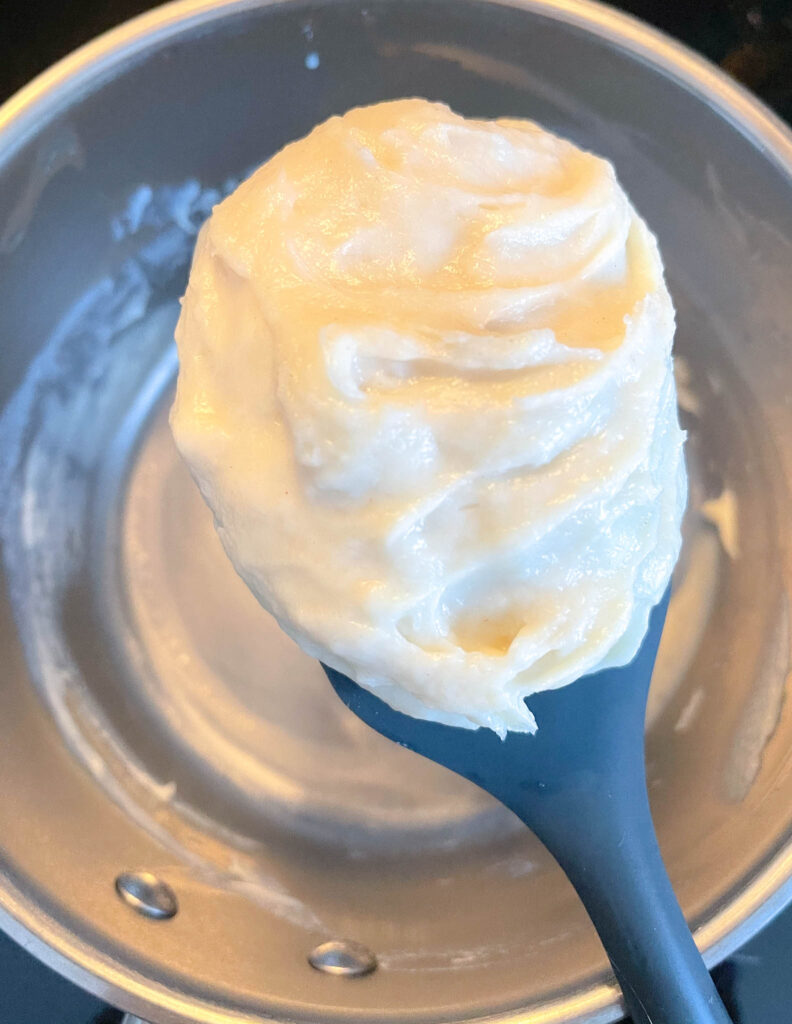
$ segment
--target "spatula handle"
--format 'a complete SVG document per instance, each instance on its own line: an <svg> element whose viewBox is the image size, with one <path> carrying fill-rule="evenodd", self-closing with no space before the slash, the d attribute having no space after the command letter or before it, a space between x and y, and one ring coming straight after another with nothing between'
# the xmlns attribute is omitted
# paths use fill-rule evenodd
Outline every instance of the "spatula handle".
<svg viewBox="0 0 792 1024"><path fill-rule="evenodd" d="M555 836L553 822L543 829L532 813L533 826L556 856L581 897L603 943L624 994L626 1004L635 1024L727 1024L731 1021L696 946L674 894L657 845L642 777L631 786L596 797L591 792L578 794L577 807L570 806L569 813L577 840L566 831L563 836Z"/></svg>

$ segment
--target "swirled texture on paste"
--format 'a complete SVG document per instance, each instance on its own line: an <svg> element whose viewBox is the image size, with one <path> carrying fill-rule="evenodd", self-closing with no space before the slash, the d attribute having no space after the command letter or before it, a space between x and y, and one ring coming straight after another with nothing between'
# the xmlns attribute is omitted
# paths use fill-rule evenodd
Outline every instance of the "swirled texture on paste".
<svg viewBox="0 0 792 1024"><path fill-rule="evenodd" d="M646 629L649 611L665 590L678 553L686 484L672 368L674 315L655 238L631 206L609 163L525 120L465 120L444 106L413 98L354 110L326 122L270 159L219 206L201 231L177 332L181 371L171 420L176 440L213 512L226 550L251 589L302 647L410 714L505 732L536 728L524 697L633 658Z"/></svg>

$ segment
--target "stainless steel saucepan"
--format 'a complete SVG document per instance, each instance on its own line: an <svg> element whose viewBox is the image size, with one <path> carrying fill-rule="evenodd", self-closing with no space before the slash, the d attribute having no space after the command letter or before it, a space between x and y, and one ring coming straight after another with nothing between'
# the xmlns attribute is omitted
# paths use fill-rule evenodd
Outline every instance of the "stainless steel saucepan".
<svg viewBox="0 0 792 1024"><path fill-rule="evenodd" d="M792 480L792 138L769 112L709 65L653 31L606 8L569 0L324 0L315 3L181 0L121 27L51 69L0 110L0 515L5 562L0 615L0 924L39 957L102 997L153 1022L492 1022L604 1024L620 1016L617 991L592 927L560 869L506 811L459 779L370 733L336 700L319 667L282 636L229 568L196 490L175 454L166 420L176 364L171 336L196 231L213 204L256 164L333 112L405 93L446 100L465 115L527 115L608 157L660 240L678 313L678 371L692 487L683 551L650 701L647 744L653 814L672 881L708 961L714 964L760 927L792 894L792 706L783 702L790 663L790 484Z"/></svg>

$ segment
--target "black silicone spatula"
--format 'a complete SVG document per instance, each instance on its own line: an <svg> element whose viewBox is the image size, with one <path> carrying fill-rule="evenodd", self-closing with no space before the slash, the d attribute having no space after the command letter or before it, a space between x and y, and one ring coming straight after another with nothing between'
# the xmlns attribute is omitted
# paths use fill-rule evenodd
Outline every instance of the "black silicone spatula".
<svg viewBox="0 0 792 1024"><path fill-rule="evenodd" d="M537 734L509 733L504 741L488 729L470 730L427 722L396 712L374 695L332 669L325 669L338 695L357 716L386 737L462 775L499 799L530 827L557 859L580 895L606 949L635 1024L725 1024L730 1021L693 940L672 889L659 852L648 803L644 761L644 723L647 694L667 608L667 598L652 611L648 633L637 656L628 666L591 675L569 686L530 697L530 705L539 725Z"/></svg>

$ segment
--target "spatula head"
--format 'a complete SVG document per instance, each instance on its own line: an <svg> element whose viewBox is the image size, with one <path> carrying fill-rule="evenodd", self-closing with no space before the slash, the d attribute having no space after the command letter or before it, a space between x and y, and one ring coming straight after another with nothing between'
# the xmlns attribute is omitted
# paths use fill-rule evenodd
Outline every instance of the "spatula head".
<svg viewBox="0 0 792 1024"><path fill-rule="evenodd" d="M587 773L613 768L613 758L623 761L625 771L643 770L643 765L634 766L636 738L641 752L647 695L668 604L668 593L650 614L649 628L637 655L628 665L591 674L566 687L533 695L528 699L539 726L535 734L509 732L503 741L489 729L462 729L414 718L396 711L371 692L334 670L324 667L337 695L361 720L386 737L466 777L511 806L514 786L524 792L526 787L549 790L584 779Z"/></svg>

